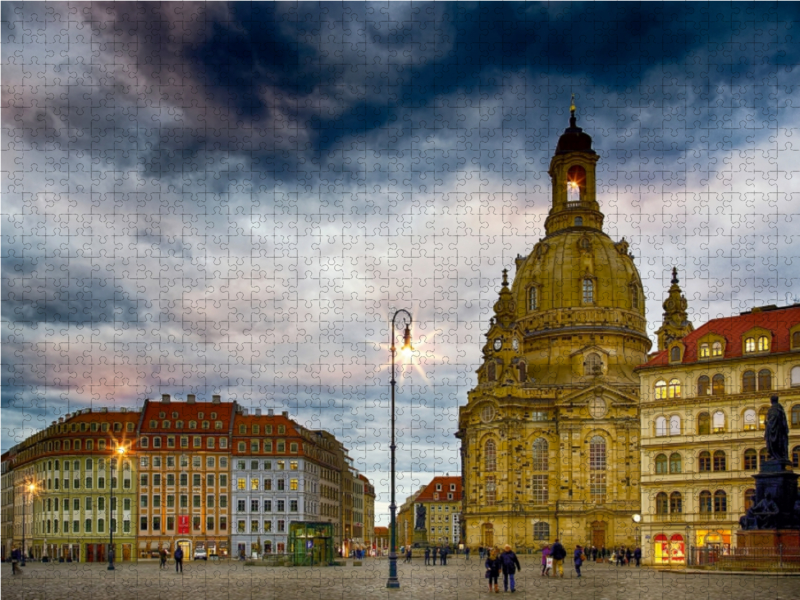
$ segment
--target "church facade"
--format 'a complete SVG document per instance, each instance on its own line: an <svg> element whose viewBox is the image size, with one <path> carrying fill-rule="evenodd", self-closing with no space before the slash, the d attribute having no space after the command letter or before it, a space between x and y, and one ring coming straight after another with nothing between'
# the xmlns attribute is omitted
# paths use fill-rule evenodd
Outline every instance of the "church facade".
<svg viewBox="0 0 800 600"><path fill-rule="evenodd" d="M509 544L519 549L537 549L559 537L569 548L577 543L608 547L635 543L633 516L640 513L639 379L633 368L646 362L651 343L646 332L645 305L640 277L625 240L613 241L603 230L603 215L596 197L596 155L590 137L577 126L573 105L570 125L560 138L548 172L552 182L552 204L545 226L546 236L533 247L529 255L517 257L514 280L510 284L505 270L488 332L477 383L459 414L464 499L462 521L465 543L472 547Z"/></svg>

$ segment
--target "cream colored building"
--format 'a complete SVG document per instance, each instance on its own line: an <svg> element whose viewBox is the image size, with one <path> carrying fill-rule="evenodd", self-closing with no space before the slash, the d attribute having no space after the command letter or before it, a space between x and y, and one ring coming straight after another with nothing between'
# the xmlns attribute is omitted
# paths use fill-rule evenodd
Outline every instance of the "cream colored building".
<svg viewBox="0 0 800 600"><path fill-rule="evenodd" d="M672 286L664 307L664 325L659 331L659 350L638 371L641 377L641 409L642 521L640 535L644 564L683 564L690 546L728 548L735 545L739 518L744 514L756 485L753 477L765 452L764 419L772 394L778 394L790 425L790 456L796 469L800 452L800 305L783 308L766 307L731 317L714 319L693 331L686 318L686 304L674 273Z"/></svg>
<svg viewBox="0 0 800 600"><path fill-rule="evenodd" d="M646 332L645 307L641 281L626 240L614 241L603 231L603 215L596 197L596 155L590 137L577 127L574 111L568 128L560 138L548 172L552 182L552 206L545 224L546 234L527 256L518 256L514 281L509 285L505 272L483 351L477 386L469 392L467 405L460 409L458 434L462 444L464 542L471 547L510 544L518 549L537 549L559 537L568 546L593 543L599 547L634 542L632 516L640 511L639 466L639 379L633 369L646 361L651 344Z"/></svg>

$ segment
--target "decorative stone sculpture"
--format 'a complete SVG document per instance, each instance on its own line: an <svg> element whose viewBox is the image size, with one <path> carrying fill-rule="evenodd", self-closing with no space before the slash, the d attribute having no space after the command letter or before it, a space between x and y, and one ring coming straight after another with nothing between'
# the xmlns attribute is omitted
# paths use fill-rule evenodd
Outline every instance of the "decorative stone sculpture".
<svg viewBox="0 0 800 600"><path fill-rule="evenodd" d="M422 504L417 504L416 509L416 513L415 530L427 530L425 522L426 512L426 507Z"/></svg>
<svg viewBox="0 0 800 600"><path fill-rule="evenodd" d="M778 401L778 396L774 394L771 398L771 406L768 411L765 424L765 438L767 451L771 460L784 461L788 462L788 439L789 431L787 418L784 409Z"/></svg>

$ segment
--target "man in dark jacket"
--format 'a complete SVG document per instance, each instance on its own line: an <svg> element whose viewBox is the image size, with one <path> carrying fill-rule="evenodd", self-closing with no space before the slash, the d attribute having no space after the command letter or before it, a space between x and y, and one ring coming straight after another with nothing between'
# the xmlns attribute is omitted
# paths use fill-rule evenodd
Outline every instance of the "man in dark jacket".
<svg viewBox="0 0 800 600"><path fill-rule="evenodd" d="M174 556L176 569L176 573L179 572L182 574L183 570L183 563L184 553L181 547L177 546L174 552Z"/></svg>
<svg viewBox="0 0 800 600"><path fill-rule="evenodd" d="M518 558L512 549L510 545L505 545L504 550L500 557L502 564L503 579L505 592L509 592L509 582L510 584L510 590L513 594L515 591L515 574L517 570L521 570L520 564Z"/></svg>
<svg viewBox="0 0 800 600"><path fill-rule="evenodd" d="M424 564L429 566L430 562L431 551L430 547L426 547L424 553Z"/></svg>
<svg viewBox="0 0 800 600"><path fill-rule="evenodd" d="M447 546L443 546L440 550L440 563L442 566L446 566L447 562L448 548Z"/></svg>
<svg viewBox="0 0 800 600"><path fill-rule="evenodd" d="M557 576L564 577L563 562L567 555L567 551L557 538L551 548L551 555L553 558L553 576Z"/></svg>

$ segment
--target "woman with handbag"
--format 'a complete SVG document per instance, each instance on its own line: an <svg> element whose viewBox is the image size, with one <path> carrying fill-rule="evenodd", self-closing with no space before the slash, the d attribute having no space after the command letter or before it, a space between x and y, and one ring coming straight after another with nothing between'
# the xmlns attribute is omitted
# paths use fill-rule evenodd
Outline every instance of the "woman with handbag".
<svg viewBox="0 0 800 600"><path fill-rule="evenodd" d="M552 561L550 544L544 546L542 550L542 562L541 560L542 567L541 576L549 576L549 572L552 566Z"/></svg>
<svg viewBox="0 0 800 600"><path fill-rule="evenodd" d="M486 570L485 575L489 582L489 593L493 588L496 593L499 593L499 587L498 580L501 568L502 568L502 562L499 556L499 551L496 547L489 550L485 565Z"/></svg>

